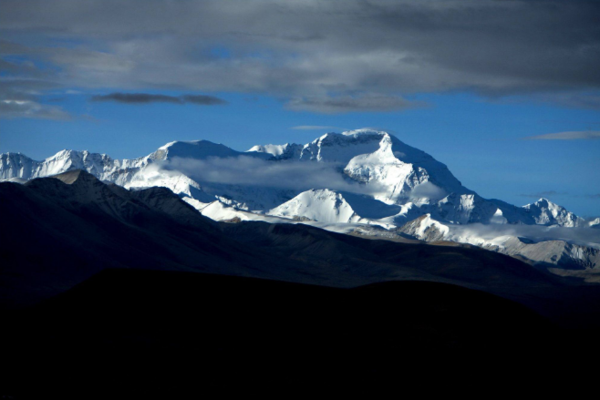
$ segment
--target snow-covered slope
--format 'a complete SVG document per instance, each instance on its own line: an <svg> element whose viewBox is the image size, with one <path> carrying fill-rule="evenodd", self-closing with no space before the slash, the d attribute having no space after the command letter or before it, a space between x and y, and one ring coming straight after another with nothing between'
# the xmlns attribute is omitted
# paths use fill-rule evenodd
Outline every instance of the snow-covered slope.
<svg viewBox="0 0 600 400"><path fill-rule="evenodd" d="M287 143L283 145L275 145L271 144L265 145L258 145L254 146L247 151L249 153L255 152L260 153L269 154L279 160L292 159L299 158L304 147L303 145L297 144L291 144Z"/></svg>
<svg viewBox="0 0 600 400"><path fill-rule="evenodd" d="M340 193L326 189L315 190L313 189L302 193L285 203L269 211L268 214L270 215L288 218L305 219L328 223L341 223L358 222L361 218L356 214L352 208Z"/></svg>

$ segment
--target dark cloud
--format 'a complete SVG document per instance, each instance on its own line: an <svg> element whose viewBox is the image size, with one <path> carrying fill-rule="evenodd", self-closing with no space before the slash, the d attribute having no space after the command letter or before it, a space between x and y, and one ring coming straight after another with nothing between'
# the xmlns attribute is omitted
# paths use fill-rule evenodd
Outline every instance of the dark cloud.
<svg viewBox="0 0 600 400"><path fill-rule="evenodd" d="M105 95L96 95L91 97L91 100L95 102L116 102L130 104L168 103L181 104L189 103L199 105L213 105L226 104L227 102L214 96L200 95L193 95L171 96L159 94L135 93L117 93L119 92Z"/></svg>
<svg viewBox="0 0 600 400"><path fill-rule="evenodd" d="M546 134L532 136L523 138L529 140L585 140L600 139L600 131L565 131L567 132L562 132Z"/></svg>
<svg viewBox="0 0 600 400"><path fill-rule="evenodd" d="M307 111L331 114L353 112L379 112L394 111L425 106L423 102L411 102L399 96L394 96L370 94L369 95L355 96L320 97L292 98L285 106L293 111Z"/></svg>
<svg viewBox="0 0 600 400"><path fill-rule="evenodd" d="M203 95L184 95L179 98L187 103L202 105L213 105L226 104L226 101L219 98L213 96Z"/></svg>
<svg viewBox="0 0 600 400"><path fill-rule="evenodd" d="M600 82L600 2L593 0L431 0L427 1L389 0L355 1L345 0L292 2L280 0L185 1L43 0L3 0L0 16L0 32L6 40L0 43L0 52L43 61L52 80L68 88L116 88L121 91L149 90L222 91L265 93L289 99L288 108L329 113L368 110L395 110L411 106L399 97L417 93L463 90L487 96L528 95L570 107L598 109ZM355 97L358 92L372 95Z"/></svg>
<svg viewBox="0 0 600 400"><path fill-rule="evenodd" d="M177 97L155 94L133 93L113 93L106 95L96 95L91 97L91 100L95 102L117 102L131 104L144 104L157 102L183 104L182 100Z"/></svg>

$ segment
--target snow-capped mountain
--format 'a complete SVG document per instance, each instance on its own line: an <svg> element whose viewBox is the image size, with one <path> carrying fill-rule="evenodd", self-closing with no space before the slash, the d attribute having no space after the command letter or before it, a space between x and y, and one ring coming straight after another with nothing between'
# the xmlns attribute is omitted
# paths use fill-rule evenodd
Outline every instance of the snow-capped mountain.
<svg viewBox="0 0 600 400"><path fill-rule="evenodd" d="M540 198L539 200L531 204L523 206L526 211L531 214L536 224L543 225L556 225L570 227L585 226L586 222L584 219L577 216L563 207L556 204L544 198Z"/></svg>
<svg viewBox="0 0 600 400"><path fill-rule="evenodd" d="M579 277L589 282L600 282L600 232L589 227L575 229L566 227L534 225L512 225L494 226L478 224L456 225L442 223L433 219L431 215L427 214L407 223L394 231L398 234L404 235L430 243L440 242L444 241L469 244L512 256L539 266L559 275Z"/></svg>
<svg viewBox="0 0 600 400"><path fill-rule="evenodd" d="M145 157L128 160L113 159L107 155L80 151L64 150L43 161L36 161L18 153L0 154L0 180L20 181L53 175L80 168L102 180L131 189L166 186L203 214L217 220L263 220L271 222L303 222L322 226L326 224L362 224L392 230L402 227L403 234L427 241L446 240L475 244L482 247L517 248L521 250L502 250L508 254L523 253L521 246L505 239L503 246L496 246L497 239L479 240L479 236L464 228L458 233L457 228L477 224L494 227L526 225L575 228L600 226L599 220L588 222L545 198L521 208L496 199L488 200L462 185L443 164L424 152L408 145L386 132L362 129L340 133L328 133L307 144L258 145L245 152L236 151L224 145L202 140L187 142L170 142ZM530 260L547 262L545 255ZM564 244L579 245L565 237ZM565 259L557 255L554 264Z"/></svg>
<svg viewBox="0 0 600 400"><path fill-rule="evenodd" d="M8 153L0 155L0 180L25 180L52 175L75 169L83 169L104 181L118 184L127 188L166 187L183 197L191 197L203 203L218 201L238 209L279 216L314 219L324 221L348 222L366 218L383 226L390 224L398 226L421 215L430 214L435 220L455 224L477 223L490 224L534 224L568 226L583 226L585 221L557 205L544 200L520 208L501 201L485 199L463 186L443 164L424 152L407 145L386 132L362 129L340 133L328 133L305 145L292 144L255 146L246 152L240 152L223 145L201 140L190 142L170 142L145 157L129 160L116 160L107 155L80 151L64 150L43 161L35 161L19 153ZM343 207L346 211L342 212L337 202L323 203L323 193L344 203L346 194L370 198L379 210L377 217L363 205L360 210L353 210L352 201ZM241 164L240 160L248 164L230 172L237 175L237 180L222 176L222 170L233 165ZM303 185L285 182L291 173L315 176L304 176ZM259 169L270 170L282 169L281 174L276 171L262 180L256 177ZM317 176L325 172L337 181L325 182ZM309 166L316 164L322 165L321 170ZM213 160L226 160L220 165Z"/></svg>
<svg viewBox="0 0 600 400"><path fill-rule="evenodd" d="M43 161L35 161L19 153L5 153L0 156L0 180L25 180L52 175L75 169L83 169L104 181L118 184L127 188L166 187L183 197L189 197L204 203L219 201L225 205L246 211L288 218L304 218L324 222L368 221L383 226L399 226L422 215L429 214L436 220L453 224L479 223L488 224L535 224L573 227L586 225L585 221L557 205L542 199L524 207L517 207L498 200L487 200L462 185L443 164L424 152L407 145L386 132L363 129L341 133L328 133L305 145L292 144L255 146L246 152L240 152L223 145L202 140L190 142L170 142L145 157L128 160L113 159L107 155L80 151L64 150ZM288 183L288 176L304 174L302 184ZM232 166L239 166L224 177L222 171ZM358 196L363 196L357 210L353 208ZM339 199L329 203L323 199L327 197ZM319 179L324 172L330 181ZM271 174L259 175L260 170L266 170Z"/></svg>

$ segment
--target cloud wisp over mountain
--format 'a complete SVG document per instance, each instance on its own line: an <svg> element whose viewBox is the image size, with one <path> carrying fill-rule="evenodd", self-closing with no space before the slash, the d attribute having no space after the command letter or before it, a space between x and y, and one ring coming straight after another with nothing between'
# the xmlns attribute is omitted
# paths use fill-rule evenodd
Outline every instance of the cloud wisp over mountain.
<svg viewBox="0 0 600 400"><path fill-rule="evenodd" d="M98 95L92 96L91 101L96 102L115 102L129 104L169 103L178 104L186 104L186 103L198 105L215 105L228 104L225 100L212 96L204 95L192 95L172 96L159 94L137 93L122 93L117 92L104 95Z"/></svg>
<svg viewBox="0 0 600 400"><path fill-rule="evenodd" d="M595 248L600 248L600 230L589 228L569 228L554 226L549 227L537 225L514 225L494 224L486 225L478 223L464 225L449 225L453 234L464 237L471 236L478 237L489 240L503 236L507 236L524 237L534 241L560 240L564 240L585 246L589 246Z"/></svg>
<svg viewBox="0 0 600 400"><path fill-rule="evenodd" d="M600 76L597 72L600 64L600 2L584 0L564 1L549 0L479 1L328 1L220 1L168 2L159 0L120 2L113 1L37 0L27 1L5 0L0 14L2 70L5 77L22 82L16 90L25 94L24 84L47 82L66 88L118 88L122 90L158 89L265 93L285 100L289 109L325 113L396 110L415 106L404 97L411 94L468 91L485 96L534 95L546 99L598 108L597 93L600 88Z"/></svg>
<svg viewBox="0 0 600 400"><path fill-rule="evenodd" d="M300 192L311 189L328 189L359 194L368 194L372 195L385 191L380 187L374 184L368 185L360 185L355 182L345 179L339 171L343 168L343 164L331 162L302 162L298 161L282 162L275 162L247 156L221 158L213 157L202 160L176 157L166 163L154 168L177 170L199 182L206 182L222 184L233 184L243 186L250 186L269 187L283 189L290 189Z"/></svg>

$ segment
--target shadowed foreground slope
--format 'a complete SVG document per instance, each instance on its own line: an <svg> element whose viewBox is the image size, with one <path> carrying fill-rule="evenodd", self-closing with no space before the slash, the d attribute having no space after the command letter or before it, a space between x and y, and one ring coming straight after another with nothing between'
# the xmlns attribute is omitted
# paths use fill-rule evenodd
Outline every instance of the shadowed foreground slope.
<svg viewBox="0 0 600 400"><path fill-rule="evenodd" d="M458 363L469 362L468 370L473 372L475 365L488 366L519 357L523 367L537 366L541 360L554 357L563 350L555 347L548 354L550 338L563 335L562 331L521 305L489 294L446 284L427 282L388 282L351 289L341 289L247 278L176 272L121 270L106 270L71 290L34 308L14 314L2 343L3 363L13 366L6 377L11 384L10 392L23 396L40 392L69 394L82 384L87 395L107 390L114 395L124 395L123 390L133 390L137 393L162 389L172 394L182 390L201 393L208 387L242 388L246 385L269 387L286 384L288 389L325 384L401 383L406 377L426 377L442 373L447 377L457 374Z"/></svg>
<svg viewBox="0 0 600 400"><path fill-rule="evenodd" d="M415 245L357 238L302 225L254 223L220 224L208 220L164 187L133 191L102 183L85 172L73 171L54 178L37 179L22 185L0 182L0 258L0 315L4 324L0 347L10 393L35 398L71 394L83 384L79 399L102 390L121 395L119 383L134 391L151 391L158 386L169 394L182 388L215 387L286 384L290 390L326 382L393 384L419 379L438 382L445 377L474 381L470 374L488 374L501 368L503 376L523 376L536 383L527 370L544 368L562 371L581 356L593 356L593 342L600 319L600 291L596 287L563 282L510 257L474 248ZM33 392L53 395L33 397ZM569 330L564 326L588 329Z"/></svg>
<svg viewBox="0 0 600 400"><path fill-rule="evenodd" d="M106 268L125 268L190 271L254 277L341 287L349 287L390 280L420 280L449 282L481 288L496 287L520 288L537 286L550 287L555 285L555 280L514 259L479 249L447 248L367 240L329 232L302 225L254 223L217 224L201 215L167 189L158 188L136 191L128 191L116 185L106 185L84 171L71 171L53 178L35 179L23 185L0 182L0 230L4 233L0 244L0 309L30 304L64 291Z"/></svg>

